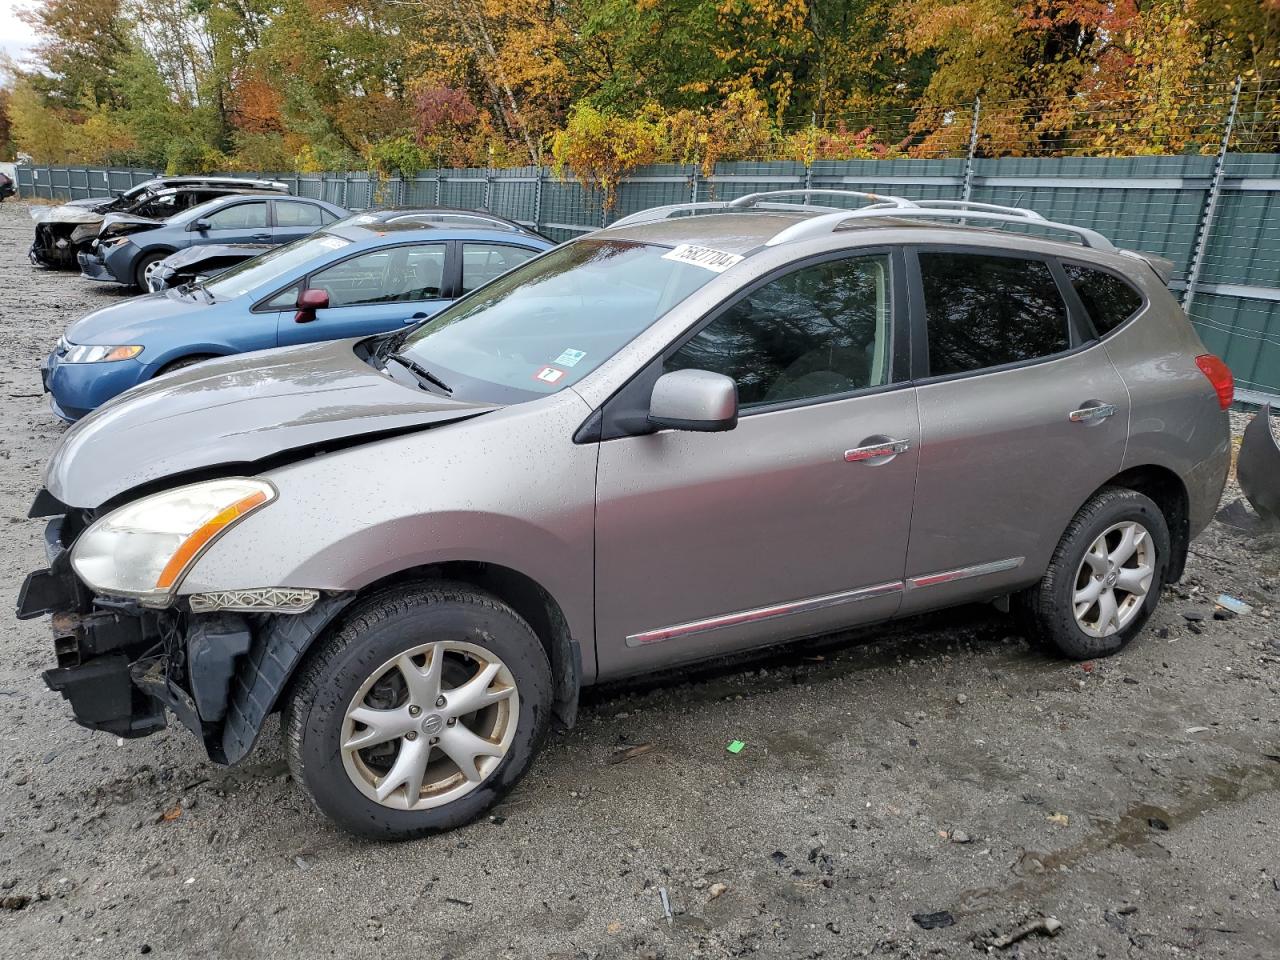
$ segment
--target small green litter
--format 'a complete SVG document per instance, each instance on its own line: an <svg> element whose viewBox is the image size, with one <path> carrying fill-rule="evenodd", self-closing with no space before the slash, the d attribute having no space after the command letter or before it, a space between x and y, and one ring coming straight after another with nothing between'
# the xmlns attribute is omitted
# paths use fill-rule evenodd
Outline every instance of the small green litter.
<svg viewBox="0 0 1280 960"><path fill-rule="evenodd" d="M745 741L737 740L736 739L729 742L726 748L727 751L732 754L739 754L746 746Z"/></svg>

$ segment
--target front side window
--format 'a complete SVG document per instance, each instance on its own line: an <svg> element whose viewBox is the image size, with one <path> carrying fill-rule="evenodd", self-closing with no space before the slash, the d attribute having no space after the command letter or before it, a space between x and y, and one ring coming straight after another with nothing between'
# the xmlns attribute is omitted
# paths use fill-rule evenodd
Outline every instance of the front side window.
<svg viewBox="0 0 1280 960"><path fill-rule="evenodd" d="M626 240L583 240L571 242L514 269L415 329L400 351L453 386L455 398L516 402L559 391L583 378L692 293L718 275L714 271L679 258L667 247Z"/></svg>
<svg viewBox="0 0 1280 960"><path fill-rule="evenodd" d="M1063 266L1075 290L1091 319L1098 334L1102 336L1119 327L1142 306L1143 298L1138 291L1114 274L1066 262Z"/></svg>
<svg viewBox="0 0 1280 960"><path fill-rule="evenodd" d="M838 395L888 383L891 352L891 289L889 255L872 255L831 260L805 267L761 286L734 303L667 359L663 370L702 369L724 374L737 381L741 408Z"/></svg>
<svg viewBox="0 0 1280 960"><path fill-rule="evenodd" d="M322 222L321 212L322 208L312 204L292 201L276 201L275 207L277 226L286 228L305 227L319 227Z"/></svg>
<svg viewBox="0 0 1280 960"><path fill-rule="evenodd" d="M961 373L1047 357L1070 348L1067 310L1047 262L988 254L921 251L919 258L925 305L929 358L929 374L935 376Z"/></svg>
<svg viewBox="0 0 1280 960"><path fill-rule="evenodd" d="M267 221L266 201L260 201L235 204L212 213L206 217L212 230L223 230L265 228Z"/></svg>
<svg viewBox="0 0 1280 960"><path fill-rule="evenodd" d="M309 285L311 289L322 289L329 293L331 307L431 300L441 298L444 273L445 247L443 243L377 249L351 258L314 274Z"/></svg>
<svg viewBox="0 0 1280 960"><path fill-rule="evenodd" d="M462 247L462 293L468 293L535 256L537 251L509 245L472 242L463 242Z"/></svg>

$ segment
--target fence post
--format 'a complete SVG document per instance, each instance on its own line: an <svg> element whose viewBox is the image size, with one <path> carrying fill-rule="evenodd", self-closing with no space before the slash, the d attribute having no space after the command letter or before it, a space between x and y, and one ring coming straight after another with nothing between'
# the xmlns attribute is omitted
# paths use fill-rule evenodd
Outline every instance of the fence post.
<svg viewBox="0 0 1280 960"><path fill-rule="evenodd" d="M435 177L435 206L438 207L442 204L442 190L443 178L440 171L437 167Z"/></svg>
<svg viewBox="0 0 1280 960"><path fill-rule="evenodd" d="M966 161L963 174L962 201L968 202L971 198L972 190L972 183L978 138L978 127L980 112L980 97L975 97L973 108L971 126L968 142Z"/></svg>
<svg viewBox="0 0 1280 960"><path fill-rule="evenodd" d="M537 172L535 182L535 188L533 212L533 231L540 232L543 185L543 168L540 163L536 168Z"/></svg>
<svg viewBox="0 0 1280 960"><path fill-rule="evenodd" d="M491 195L493 178L491 168L485 167L485 180L483 209L487 212L492 212L491 207Z"/></svg>
<svg viewBox="0 0 1280 960"><path fill-rule="evenodd" d="M692 170L690 199L692 203L698 203L699 185L699 175L700 163L696 156Z"/></svg>
<svg viewBox="0 0 1280 960"><path fill-rule="evenodd" d="M811 197L809 192L812 188L812 166L813 158L806 155L805 171L804 180L804 190L806 191L803 197L803 201L806 206L810 203ZM816 111L811 112L810 137L810 145L812 147L816 138Z"/></svg>
<svg viewBox="0 0 1280 960"><path fill-rule="evenodd" d="M1192 257L1182 301L1183 311L1189 315L1192 307L1217 209L1226 157L1237 114L1243 78L1238 75L1234 86L1230 109L1224 127L1223 132L1193 249Z"/></svg>

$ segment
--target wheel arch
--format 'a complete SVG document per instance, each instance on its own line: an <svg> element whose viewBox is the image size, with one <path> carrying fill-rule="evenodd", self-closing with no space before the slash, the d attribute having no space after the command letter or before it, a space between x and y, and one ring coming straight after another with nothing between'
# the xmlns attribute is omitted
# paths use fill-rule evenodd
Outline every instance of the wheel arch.
<svg viewBox="0 0 1280 960"><path fill-rule="evenodd" d="M1177 582L1183 574L1189 549L1190 535L1190 499L1187 487L1179 475L1167 467L1155 464L1146 464L1128 468L1112 477L1086 498L1085 503L1106 487L1122 487L1145 495L1157 504L1165 518L1170 534L1171 554L1165 582Z"/></svg>
<svg viewBox="0 0 1280 960"><path fill-rule="evenodd" d="M232 355L237 352L225 344L203 343L192 344L186 343L168 350L159 356L151 365L151 369L146 379L153 379L174 363L192 357L199 357L203 359L211 359Z"/></svg>
<svg viewBox="0 0 1280 960"><path fill-rule="evenodd" d="M490 593L507 604L528 623L542 644L551 667L554 684L553 712L569 728L576 722L579 692L582 685L582 659L580 645L572 638L567 620L560 605L549 591L534 579L521 571L497 563L453 560L409 568L387 575L364 586L356 595L360 598L405 584L441 581L464 583Z"/></svg>
<svg viewBox="0 0 1280 960"><path fill-rule="evenodd" d="M229 701L227 720L217 739L222 749L209 753L218 762L235 763L249 755L267 718L291 692L300 668L318 642L334 630L340 629L350 609L365 598L402 586L445 581L461 583L482 589L511 606L532 627L548 656L554 684L553 713L565 726L571 727L576 721L583 669L580 645L571 637L567 621L557 600L537 581L515 569L487 562L449 561L403 569L373 581L355 591L329 595L304 615L277 615L255 638L251 651L237 668L237 678Z"/></svg>

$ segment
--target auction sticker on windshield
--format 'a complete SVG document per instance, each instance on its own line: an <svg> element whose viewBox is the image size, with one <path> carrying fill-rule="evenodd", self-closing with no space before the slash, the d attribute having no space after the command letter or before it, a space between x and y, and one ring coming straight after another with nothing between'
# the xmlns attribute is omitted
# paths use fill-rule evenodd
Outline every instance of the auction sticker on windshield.
<svg viewBox="0 0 1280 960"><path fill-rule="evenodd" d="M566 371L549 366L545 366L535 374L534 379L546 383L553 384L557 382L565 376Z"/></svg>
<svg viewBox="0 0 1280 960"><path fill-rule="evenodd" d="M694 265L718 273L723 272L743 260L742 256L692 244L682 244L663 255L663 259Z"/></svg>

